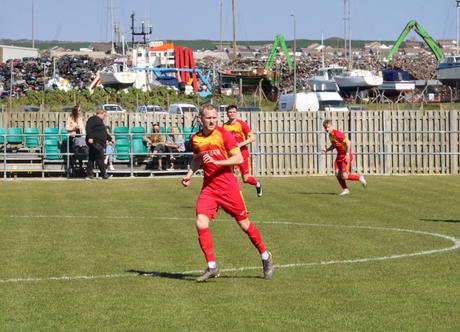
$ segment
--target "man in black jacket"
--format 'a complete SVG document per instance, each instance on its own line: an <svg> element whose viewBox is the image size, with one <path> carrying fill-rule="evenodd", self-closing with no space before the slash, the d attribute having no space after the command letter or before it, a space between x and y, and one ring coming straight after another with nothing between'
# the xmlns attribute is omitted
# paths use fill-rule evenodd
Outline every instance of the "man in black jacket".
<svg viewBox="0 0 460 332"><path fill-rule="evenodd" d="M107 141L114 143L114 141L107 131L106 126L103 121L106 115L106 111L102 110L98 110L95 115L89 118L86 124L86 141L89 148L89 153L87 169L87 178L92 179L94 178L93 172L94 162L98 164L102 178L103 179L108 179L109 177L106 172L106 166L104 162L105 148Z"/></svg>

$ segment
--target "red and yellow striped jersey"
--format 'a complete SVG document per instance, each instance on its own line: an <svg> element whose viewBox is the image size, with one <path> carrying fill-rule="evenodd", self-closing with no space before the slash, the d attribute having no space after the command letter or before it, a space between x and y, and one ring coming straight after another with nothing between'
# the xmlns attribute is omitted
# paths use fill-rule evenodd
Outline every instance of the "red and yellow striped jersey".
<svg viewBox="0 0 460 332"><path fill-rule="evenodd" d="M337 151L338 156L336 157L341 158L345 157L347 150L346 152L346 143L348 139L344 134L344 133L340 131L335 129L329 136L329 138L331 143Z"/></svg>
<svg viewBox="0 0 460 332"><path fill-rule="evenodd" d="M227 131L231 133L234 137L237 143L240 143L244 141L251 135L252 135L252 131L248 124L244 121L240 119L235 119L235 121L231 123L228 122L224 124L223 128ZM239 149L243 150L247 150L247 146L243 146Z"/></svg>
<svg viewBox="0 0 460 332"><path fill-rule="evenodd" d="M202 166L204 173L203 189L209 189L216 193L228 192L235 190L240 190L237 180L233 173L233 166L219 166L203 162L203 156L208 154L216 160L225 160L239 151L238 145L232 135L221 127L216 127L209 135L205 135L202 130L192 136L190 140L193 154L200 157L202 162Z"/></svg>

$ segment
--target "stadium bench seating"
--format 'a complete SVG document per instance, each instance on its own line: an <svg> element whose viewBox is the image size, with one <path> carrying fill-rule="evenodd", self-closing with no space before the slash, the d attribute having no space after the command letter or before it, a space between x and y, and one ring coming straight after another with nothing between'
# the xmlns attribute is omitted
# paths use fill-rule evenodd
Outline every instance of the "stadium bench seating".
<svg viewBox="0 0 460 332"><path fill-rule="evenodd" d="M47 160L56 160L60 159L59 136L59 128L45 128L43 132L44 136L43 137L44 145L43 143L44 149L44 159Z"/></svg>
<svg viewBox="0 0 460 332"><path fill-rule="evenodd" d="M132 150L134 155L146 156L148 149L146 145L143 140L144 137L146 133L146 131L144 127L133 127L131 128L132 140Z"/></svg>
<svg viewBox="0 0 460 332"><path fill-rule="evenodd" d="M186 141L190 140L191 135L197 132L197 128L191 127L184 127L183 132L184 140Z"/></svg>
<svg viewBox="0 0 460 332"><path fill-rule="evenodd" d="M129 139L129 128L125 126L118 126L113 128L113 133L115 140L116 141L120 139Z"/></svg>
<svg viewBox="0 0 460 332"><path fill-rule="evenodd" d="M0 128L0 145L4 145L5 143L5 132L4 128Z"/></svg>
<svg viewBox="0 0 460 332"><path fill-rule="evenodd" d="M40 138L39 133L40 133L38 128L26 128L24 129L25 139L25 147L28 149L38 149L40 146Z"/></svg>
<svg viewBox="0 0 460 332"><path fill-rule="evenodd" d="M7 143L10 145L18 145L23 144L23 139L24 139L23 135L23 131L22 128L8 128L7 131Z"/></svg>
<svg viewBox="0 0 460 332"><path fill-rule="evenodd" d="M115 140L115 158L116 160L125 161L130 159L129 152L130 154L130 143L128 138L120 138Z"/></svg>

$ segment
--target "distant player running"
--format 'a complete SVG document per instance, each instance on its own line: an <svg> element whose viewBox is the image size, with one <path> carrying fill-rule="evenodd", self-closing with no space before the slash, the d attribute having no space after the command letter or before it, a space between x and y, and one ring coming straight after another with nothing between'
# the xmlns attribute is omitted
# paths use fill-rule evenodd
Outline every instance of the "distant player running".
<svg viewBox="0 0 460 332"><path fill-rule="evenodd" d="M220 206L237 221L242 230L246 233L253 244L258 250L261 256L263 268L264 278L271 279L273 271L273 264L271 254L266 250L259 232L255 225L248 220L246 208L238 182L233 173L232 166L240 164L243 160L240 150L233 136L222 128L217 126L217 112L214 106L207 104L200 111L200 116L203 129L193 135L190 140L193 156L190 169L182 179L182 185L186 187L190 184L192 175L202 166L204 173L203 185L196 206L196 225L200 246L205 256L208 267L201 276L197 278L198 283L220 276L216 263L213 250L213 242L209 227L209 223L217 214Z"/></svg>
<svg viewBox="0 0 460 332"><path fill-rule="evenodd" d="M348 195L350 193L345 180L355 181L359 181L365 189L367 187L367 183L364 177L356 174L350 174L352 159L351 142L344 134L344 133L334 128L331 120L325 120L323 123L324 130L328 133L331 144L328 148L320 150L324 153L336 149L337 151L337 156L335 162L335 173L338 181L343 190L339 195Z"/></svg>
<svg viewBox="0 0 460 332"><path fill-rule="evenodd" d="M241 151L244 160L242 164L234 166L239 170L244 183L252 185L256 187L257 196L261 197L263 193L261 183L251 176L250 177L251 165L251 161L248 149L249 144L256 141L256 138L248 124L244 121L238 118L238 113L237 106L231 105L226 108L226 112L229 120L224 124L223 128L233 134L234 137Z"/></svg>

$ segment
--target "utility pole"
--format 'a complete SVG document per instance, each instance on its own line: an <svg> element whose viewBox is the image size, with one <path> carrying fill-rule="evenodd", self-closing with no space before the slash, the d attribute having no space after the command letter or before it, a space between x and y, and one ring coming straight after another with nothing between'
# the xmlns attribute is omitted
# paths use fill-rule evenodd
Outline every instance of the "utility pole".
<svg viewBox="0 0 460 332"><path fill-rule="evenodd" d="M35 23L34 6L34 4L35 0L32 0L32 48L35 48L35 27L34 29Z"/></svg>
<svg viewBox="0 0 460 332"><path fill-rule="evenodd" d="M13 71L14 69L13 64L14 60L12 58L10 61L11 66L10 69L11 78L10 76L10 93L9 97L10 105L10 112L12 112L12 102L13 86L14 82L13 81Z"/></svg>
<svg viewBox="0 0 460 332"><path fill-rule="evenodd" d="M232 0L232 7L233 25L233 56L235 60L236 58L237 53L236 36L236 21L235 16L236 18L235 9L235 1L237 0Z"/></svg>
<svg viewBox="0 0 460 332"><path fill-rule="evenodd" d="M294 14L290 14L293 18L293 30L294 34L293 39L293 56L294 76L294 84L293 88L294 98L293 107L293 111L296 111L297 109L296 105L297 91L297 86L296 88L297 83L297 79L296 62L296 18Z"/></svg>
<svg viewBox="0 0 460 332"><path fill-rule="evenodd" d="M222 66L223 56L223 1L221 0L220 3L220 56L221 64Z"/></svg>

